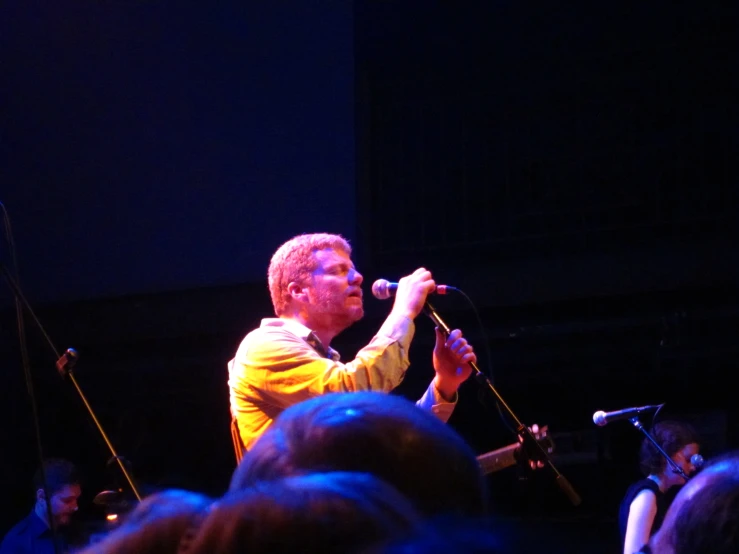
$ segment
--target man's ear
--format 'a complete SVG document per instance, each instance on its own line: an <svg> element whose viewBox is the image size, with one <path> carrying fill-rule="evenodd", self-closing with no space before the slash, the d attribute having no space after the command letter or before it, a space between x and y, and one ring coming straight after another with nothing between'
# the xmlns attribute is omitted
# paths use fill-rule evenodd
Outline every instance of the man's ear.
<svg viewBox="0 0 739 554"><path fill-rule="evenodd" d="M291 297L296 300L302 302L307 302L308 298L307 288L302 286L295 282L290 282L287 287L287 290Z"/></svg>
<svg viewBox="0 0 739 554"><path fill-rule="evenodd" d="M41 488L36 491L36 497L37 501L44 501L45 499L45 493L43 489Z"/></svg>

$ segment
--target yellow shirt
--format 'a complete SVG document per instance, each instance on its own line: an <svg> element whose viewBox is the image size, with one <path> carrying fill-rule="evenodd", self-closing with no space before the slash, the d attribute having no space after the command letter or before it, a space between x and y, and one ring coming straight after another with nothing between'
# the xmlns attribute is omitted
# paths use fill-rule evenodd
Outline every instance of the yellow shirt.
<svg viewBox="0 0 739 554"><path fill-rule="evenodd" d="M400 384L410 363L408 350L415 331L414 322L407 318L390 315L367 346L361 349L354 360L346 364L340 363L338 351L324 347L312 331L296 321L277 318L263 319L260 327L248 334L243 340L234 358L228 363L231 413L236 420L244 447L248 450L283 410L304 400L320 395L336 392L373 391L389 392ZM443 399L432 383L416 405L432 412L446 423L456 405Z"/></svg>

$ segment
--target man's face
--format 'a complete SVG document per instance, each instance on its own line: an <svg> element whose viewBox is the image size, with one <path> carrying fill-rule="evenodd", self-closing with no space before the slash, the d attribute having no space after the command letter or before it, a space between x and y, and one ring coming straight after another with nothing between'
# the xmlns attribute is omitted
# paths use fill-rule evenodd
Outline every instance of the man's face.
<svg viewBox="0 0 739 554"><path fill-rule="evenodd" d="M362 318L364 314L361 287L363 277L355 268L348 254L344 252L331 249L315 251L314 255L319 265L311 277L311 283L308 288L309 302L308 310L310 318L316 326L327 327L340 331Z"/></svg>
<svg viewBox="0 0 739 554"><path fill-rule="evenodd" d="M72 516L78 510L78 499L81 494L81 487L77 484L65 485L51 496L51 509L55 524L61 526L69 524Z"/></svg>

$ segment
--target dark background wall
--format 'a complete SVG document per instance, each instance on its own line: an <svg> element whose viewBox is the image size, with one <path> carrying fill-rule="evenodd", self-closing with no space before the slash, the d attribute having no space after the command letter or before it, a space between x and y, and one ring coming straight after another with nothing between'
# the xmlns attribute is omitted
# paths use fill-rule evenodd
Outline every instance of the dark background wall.
<svg viewBox="0 0 739 554"><path fill-rule="evenodd" d="M2 195L13 219L22 272L29 294L39 300L75 299L239 283L264 279L264 261L284 235L314 229L325 214L332 214L332 226L354 238L354 200L354 80L352 4L343 2L265 6L253 3L139 2L6 2L2 9L3 80L2 103Z"/></svg>
<svg viewBox="0 0 739 554"><path fill-rule="evenodd" d="M590 420L594 410L666 402L660 417L688 417L704 432L707 456L737 445L736 390L726 384L736 368L739 311L736 209L737 111L737 13L730 3L621 2L617 5L522 3L358 2L294 3L266 6L156 2L60 3L6 3L3 8L2 196L12 219L24 290L58 349L74 346L81 354L77 377L117 449L132 461L134 473L147 487L180 486L218 494L226 487L233 465L229 438L225 365L244 333L271 313L264 275L273 248L299 231L328 230L351 238L366 284L379 277L396 278L422 265L468 294L478 313L460 295L437 299L437 309L472 340L499 391L525 423L550 424L557 447L555 462L583 496L583 505L573 509L545 473L520 482L513 468L490 476L497 513L587 535L603 551L613 550L617 505L627 484L637 477L636 454L640 436L627 422L596 430ZM53 355L29 321L28 339L45 451L75 459L88 474L87 498L121 480L74 390L55 373ZM3 516L4 528L20 515L35 458L32 418L23 380L11 293L6 290L2 320L3 487L10 492ZM450 423L481 453L512 441L487 392L469 382ZM421 317L412 353L413 367L398 393L415 399L430 379L431 323ZM367 318L335 340L347 358L369 338L388 308L369 297Z"/></svg>

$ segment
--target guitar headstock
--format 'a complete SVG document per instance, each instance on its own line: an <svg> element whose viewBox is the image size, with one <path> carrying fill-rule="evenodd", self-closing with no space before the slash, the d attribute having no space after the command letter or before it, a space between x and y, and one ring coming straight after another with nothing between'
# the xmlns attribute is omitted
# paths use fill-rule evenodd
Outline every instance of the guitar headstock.
<svg viewBox="0 0 739 554"><path fill-rule="evenodd" d="M477 456L478 461L484 474L492 473L511 466L526 464L532 469L544 467L544 463L542 454L537 447L530 444L526 447L522 446L523 438L519 435L517 442ZM536 442L548 455L554 451L554 445L548 433L548 426L540 427L534 424L529 429ZM528 449L532 452L523 452Z"/></svg>

